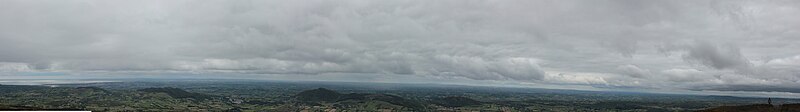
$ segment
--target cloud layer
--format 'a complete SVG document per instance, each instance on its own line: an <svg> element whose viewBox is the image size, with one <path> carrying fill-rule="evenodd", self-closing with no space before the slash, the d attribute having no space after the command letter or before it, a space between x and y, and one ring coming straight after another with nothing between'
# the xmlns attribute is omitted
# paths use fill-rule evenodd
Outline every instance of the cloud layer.
<svg viewBox="0 0 800 112"><path fill-rule="evenodd" d="M718 1L714 0L660 1L629 1L625 0L603 1L520 0L502 1L456 0L432 1L381 1L359 0L337 1L318 0L302 1L281 0L275 1L149 1L26 1L9 0L0 2L0 70L5 74L18 74L28 72L63 72L68 73L101 72L179 72L209 74L278 74L297 75L340 74L404 75L452 80L462 79L549 84L569 84L668 89L714 89L702 87L719 86L728 90L739 85L754 86L800 86L800 36L800 1Z"/></svg>

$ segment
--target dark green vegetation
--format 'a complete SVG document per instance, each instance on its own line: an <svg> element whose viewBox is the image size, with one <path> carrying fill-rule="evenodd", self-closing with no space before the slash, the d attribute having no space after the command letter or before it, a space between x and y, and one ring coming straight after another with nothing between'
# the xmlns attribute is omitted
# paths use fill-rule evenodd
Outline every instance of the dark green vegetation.
<svg viewBox="0 0 800 112"><path fill-rule="evenodd" d="M125 90L108 90L96 87L57 87L35 86L0 85L3 90L15 90L13 91L0 91L0 110L81 110L104 111L161 111L165 110L188 111L192 110L196 111L211 110L216 110L224 108L232 108L224 102L222 102L222 98L206 98L205 96L195 97L192 95L200 95L189 93L188 95L178 90L158 88L148 89L142 89L149 91ZM193 96L191 97L182 97L184 96ZM203 99L194 99L196 98L205 98ZM176 97L171 96L176 95Z"/></svg>
<svg viewBox="0 0 800 112"><path fill-rule="evenodd" d="M700 111L701 112L800 112L800 104L784 104L780 105L760 104L754 104L752 105L728 106L724 106L712 108Z"/></svg>
<svg viewBox="0 0 800 112"><path fill-rule="evenodd" d="M178 88L166 87L163 88L150 88L140 89L139 91L151 93L164 93L174 98L189 98L199 100L205 100L214 98L216 96L198 93L194 93L188 92ZM95 88L97 87L92 87Z"/></svg>
<svg viewBox="0 0 800 112"><path fill-rule="evenodd" d="M295 98L302 101L315 102L325 101L328 102L332 102L336 101L340 98L341 94L337 92L323 88L317 88L319 89L310 90L301 92L296 95L295 94Z"/></svg>
<svg viewBox="0 0 800 112"><path fill-rule="evenodd" d="M329 106L337 108L342 108L365 107L374 106L380 109L402 110L411 111L421 111L426 110L425 106L420 102L412 101L398 96L386 94L353 93L345 94L341 94L337 92L323 88L319 88L317 89L309 90L298 93L295 97L297 101L306 104L313 106ZM362 109L365 110L375 110L373 109Z"/></svg>
<svg viewBox="0 0 800 112"><path fill-rule="evenodd" d="M469 98L464 97L452 96L451 97L439 98L435 100L433 100L433 103L446 107L461 107L479 105L483 103Z"/></svg>
<svg viewBox="0 0 800 112"><path fill-rule="evenodd" d="M721 111L751 107L734 107L730 105L748 105L766 103L766 98L747 98L723 96L710 96L604 92L564 90L520 88L479 87L465 86L413 84L357 83L311 82L280 82L229 80L205 80L201 81L179 80L167 81L135 81L100 83L33 86L13 85L0 85L0 110L81 110L104 111L469 111L669 111L701 111L705 109ZM787 110L798 105L794 104L800 101L793 99L772 99L783 106L767 107L761 109Z"/></svg>

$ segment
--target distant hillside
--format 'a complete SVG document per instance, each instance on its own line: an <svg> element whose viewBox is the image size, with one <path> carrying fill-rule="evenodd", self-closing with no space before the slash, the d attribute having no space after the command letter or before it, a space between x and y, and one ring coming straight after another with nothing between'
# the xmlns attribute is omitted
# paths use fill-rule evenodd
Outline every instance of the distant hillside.
<svg viewBox="0 0 800 112"><path fill-rule="evenodd" d="M363 102L376 101L381 102L385 102L391 104L413 109L420 110L426 107L419 102L411 100L406 99L398 96L385 94L377 94L357 93L341 94L337 92L328 89L322 88L317 89L309 90L301 92L294 96L298 100L304 102L315 102L324 101L330 103L340 103Z"/></svg>
<svg viewBox="0 0 800 112"><path fill-rule="evenodd" d="M405 99L405 98L393 95L385 94L371 94L355 93L351 93L343 96L348 96L351 98L340 98L339 101L353 100L362 101L377 101L388 102L388 103L401 106L415 109L419 109L424 108L424 105L419 102L411 100Z"/></svg>
<svg viewBox="0 0 800 112"><path fill-rule="evenodd" d="M302 101L312 101L310 102L316 101L320 101L333 102L338 100L341 94L337 92L323 88L319 88L317 89L316 89L304 91L301 92L296 95L295 96L296 99Z"/></svg>
<svg viewBox="0 0 800 112"><path fill-rule="evenodd" d="M10 105L4 105L0 104L0 110L5 111L42 111L81 111L86 109L80 109L62 108L54 108L50 109L46 108L30 107L26 106Z"/></svg>
<svg viewBox="0 0 800 112"><path fill-rule="evenodd" d="M93 91L108 92L107 90L97 87L78 87L74 89L79 90Z"/></svg>
<svg viewBox="0 0 800 112"><path fill-rule="evenodd" d="M0 110L42 110L41 108L31 107L24 106L8 105L0 105Z"/></svg>
<svg viewBox="0 0 800 112"><path fill-rule="evenodd" d="M731 106L724 106L706 109L697 112L800 112L800 104L785 104L777 106L775 106L768 104L754 104L752 105Z"/></svg>
<svg viewBox="0 0 800 112"><path fill-rule="evenodd" d="M470 98L465 97L451 96L452 97L447 97L434 100L433 103L443 106L448 107L460 107L469 106L478 105L482 104L482 102L474 100Z"/></svg>
<svg viewBox="0 0 800 112"><path fill-rule="evenodd" d="M46 89L50 87L42 86L22 85L0 85L0 93L8 93L15 92L28 91L33 90Z"/></svg>
<svg viewBox="0 0 800 112"><path fill-rule="evenodd" d="M199 99L197 100L204 99L211 99L216 96L198 93L194 93L188 92L178 88L164 87L166 88L148 88L137 90L139 91L153 93L165 93L174 98L186 98Z"/></svg>

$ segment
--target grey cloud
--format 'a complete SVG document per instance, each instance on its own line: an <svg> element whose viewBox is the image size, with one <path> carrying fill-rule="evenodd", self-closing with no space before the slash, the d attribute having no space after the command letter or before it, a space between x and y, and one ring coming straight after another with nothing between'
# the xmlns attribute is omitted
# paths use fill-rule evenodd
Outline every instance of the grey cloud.
<svg viewBox="0 0 800 112"><path fill-rule="evenodd" d="M620 65L622 66L618 66L617 69L620 70L621 73L632 77L638 78L642 78L647 76L651 74L649 70L640 68L638 66L634 65Z"/></svg>
<svg viewBox="0 0 800 112"><path fill-rule="evenodd" d="M688 48L687 53L685 57L689 61L698 63L710 67L717 69L735 69L744 70L749 69L752 65L749 60L744 57L741 53L739 49L734 46L715 45L707 42L699 41L693 45Z"/></svg>
<svg viewBox="0 0 800 112"><path fill-rule="evenodd" d="M461 10L438 9L442 4L427 5L394 1L383 3L356 1L338 3L322 1L273 3L264 1L230 2L221 1L201 2L187 1L165 2L147 1L133 2L129 4L162 4L141 8L132 8L109 2L93 2L69 3L56 9L66 9L59 12L51 11L35 3L14 1L9 4L31 5L26 8L46 16L15 16L11 21L20 21L24 19L39 19L70 14L77 14L54 22L62 24L25 25L31 28L4 30L8 40L26 44L8 43L6 48L18 47L33 53L16 53L4 57L3 61L10 61L27 63L34 68L42 70L99 70L103 71L152 70L230 71L253 73L291 74L348 73L409 74L465 77L482 80L520 80L525 81L541 79L543 72L535 62L520 58L533 58L524 54L508 55L508 49L494 48L499 43L526 41L524 33L502 34L507 31L481 31L495 26L480 26L487 23L496 22L492 16L482 16L491 12L471 14L453 13ZM32 37L46 41L31 41L13 33L18 31L31 32L52 32L54 34ZM465 10L473 10L477 12L506 10L500 9L479 10L461 6ZM490 6L468 2L460 5ZM433 8L432 13L418 8ZM106 18L102 15L128 18ZM9 52L21 49L2 49ZM376 11L366 11L362 9L373 9ZM10 21L6 24L19 24ZM470 25L477 22L478 26ZM456 18L442 18L450 16Z"/></svg>
<svg viewBox="0 0 800 112"><path fill-rule="evenodd" d="M670 70L665 70L661 72L666 75L668 80L679 82L689 82L706 81L715 79L717 78L713 77L714 73L708 72L700 71L696 69L668 69Z"/></svg>
<svg viewBox="0 0 800 112"><path fill-rule="evenodd" d="M28 64L20 63L6 63L0 62L0 71L5 71L20 72L31 71L31 69L26 65Z"/></svg>
<svg viewBox="0 0 800 112"><path fill-rule="evenodd" d="M223 59L207 59L200 63L190 62L174 63L174 69L181 70L217 70L252 73L291 74L307 74L330 73L369 73L392 74L409 74L430 75L454 77L463 77L480 80L507 80L534 81L542 79L544 72L536 63L535 59L521 58L506 58L495 60L487 60L477 57L471 57L440 55L428 57L424 57L408 54L390 54L377 56L380 58L369 57L353 59L356 61L340 62L303 62L261 58L257 59L243 59L239 60Z"/></svg>
<svg viewBox="0 0 800 112"><path fill-rule="evenodd" d="M730 85L726 86L716 86L704 87L701 89L694 89L697 90L708 90L727 91L743 91L762 92L766 91L771 92L783 92L800 93L800 89L795 88L791 87L781 86L774 86L754 85Z"/></svg>
<svg viewBox="0 0 800 112"><path fill-rule="evenodd" d="M799 55L796 36L800 30L798 2L793 1L582 1L541 0L529 1L471 1L455 0L433 1L376 1L364 0L330 1L319 0L299 1L282 0L274 1L149 1L25 1L8 0L0 2L0 72L78 72L107 71L184 72L214 74L223 72L227 75L244 74L363 74L432 77L450 80L462 79L563 84L602 84L649 88L688 88L714 84L718 85L759 83L763 80L797 85L797 66L791 57ZM774 60L758 60L768 56ZM660 48L668 56L657 52ZM730 69L739 73L729 73Z"/></svg>

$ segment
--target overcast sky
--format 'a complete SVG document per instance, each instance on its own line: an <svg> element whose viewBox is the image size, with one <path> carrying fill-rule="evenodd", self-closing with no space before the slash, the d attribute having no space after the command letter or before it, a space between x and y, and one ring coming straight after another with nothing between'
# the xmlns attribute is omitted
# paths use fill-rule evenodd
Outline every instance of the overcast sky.
<svg viewBox="0 0 800 112"><path fill-rule="evenodd" d="M191 77L198 76L255 79L270 79L276 77L291 79L336 80L392 82L449 82L456 83L542 86L547 85L581 85L597 88L635 88L664 90L779 92L785 94L800 93L800 1L792 0L596 0L317 0L205 0L199 1L163 0L97 0L91 1L69 0L1 0L0 5L0 77L15 78L49 77L68 78L89 76L96 77Z"/></svg>

